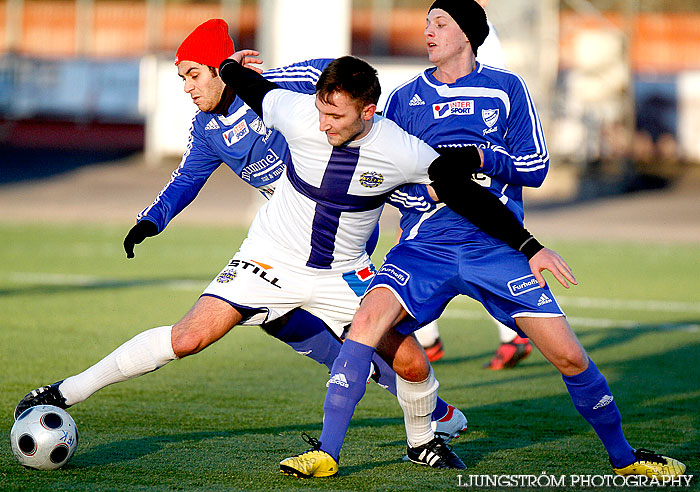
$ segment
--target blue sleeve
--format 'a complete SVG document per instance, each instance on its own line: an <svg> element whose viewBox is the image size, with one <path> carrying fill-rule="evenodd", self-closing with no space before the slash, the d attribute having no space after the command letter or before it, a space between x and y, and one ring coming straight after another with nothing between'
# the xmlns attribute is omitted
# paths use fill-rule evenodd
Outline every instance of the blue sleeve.
<svg viewBox="0 0 700 492"><path fill-rule="evenodd" d="M506 148L495 146L484 150L484 162L481 172L502 182L520 186L539 187L543 182L547 174L549 163L549 157L540 120L533 101L530 96L524 82L520 77L514 76L509 91L509 95L511 102L511 111L508 117L506 135Z"/></svg>
<svg viewBox="0 0 700 492"><path fill-rule="evenodd" d="M387 202L395 207L402 213L423 213L436 209L437 203L429 195L426 184L406 184L396 189L388 198ZM383 114L387 118L395 122L403 128L400 122L396 121L399 113L400 98L395 96L398 90L394 90L388 98Z"/></svg>
<svg viewBox="0 0 700 492"><path fill-rule="evenodd" d="M437 203L430 196L427 189L427 185L423 184L407 184L398 188L391 194L387 200L388 203L394 206L403 213L423 213L436 209Z"/></svg>
<svg viewBox="0 0 700 492"><path fill-rule="evenodd" d="M180 164L173 172L169 181L161 191L151 205L138 214L137 221L148 220L155 223L158 228L158 232L162 232L169 222L188 205L192 202L204 185L211 174L221 165L222 161L215 153L211 151L203 135L203 129L201 124L195 116L191 129L187 147Z"/></svg>
<svg viewBox="0 0 700 492"><path fill-rule="evenodd" d="M302 93L310 94L314 94L316 89L315 86L322 71L333 59L313 59L279 68L267 70L262 74L266 79L277 84L282 88Z"/></svg>

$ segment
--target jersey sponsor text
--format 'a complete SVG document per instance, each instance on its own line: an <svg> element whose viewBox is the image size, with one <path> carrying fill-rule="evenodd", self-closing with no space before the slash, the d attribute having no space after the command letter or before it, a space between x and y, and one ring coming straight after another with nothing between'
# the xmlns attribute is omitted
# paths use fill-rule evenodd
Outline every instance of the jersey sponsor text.
<svg viewBox="0 0 700 492"><path fill-rule="evenodd" d="M435 119L441 119L450 116L466 116L474 114L474 100L456 100L443 103L437 103L433 105L433 114Z"/></svg>

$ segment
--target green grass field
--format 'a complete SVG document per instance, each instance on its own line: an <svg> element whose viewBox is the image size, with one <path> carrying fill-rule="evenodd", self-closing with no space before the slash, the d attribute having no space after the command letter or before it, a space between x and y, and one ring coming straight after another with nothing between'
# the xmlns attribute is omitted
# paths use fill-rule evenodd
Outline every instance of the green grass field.
<svg viewBox="0 0 700 492"><path fill-rule="evenodd" d="M105 389L69 411L80 428L80 445L71 462L60 471L42 472L22 468L11 454L9 440L14 405L29 390L82 371L128 338L146 329L178 321L242 240L242 230L185 227L176 224L165 233L137 247L135 259L127 261L120 246L127 227L0 225L0 409L4 443L0 447L0 490L152 491L171 490L456 490L460 473L437 471L402 462L405 446L402 416L394 397L372 384L356 413L344 447L339 477L303 481L279 474L278 460L306 449L299 433L319 434L327 371L253 327L240 327L199 355L173 362L155 373ZM700 467L700 289L700 246L558 242L552 244L572 265L581 285L570 290L554 288L576 332L609 382L623 416L624 429L632 445L662 451L685 462L691 475ZM481 369L498 342L496 331L480 306L463 297L452 302L440 324L448 353L435 366L442 397L461 408L470 419L470 430L453 445L469 468L460 474L593 475L611 473L602 447L592 430L576 413L558 373L536 352L515 370L492 372ZM698 490L697 478L689 489Z"/></svg>

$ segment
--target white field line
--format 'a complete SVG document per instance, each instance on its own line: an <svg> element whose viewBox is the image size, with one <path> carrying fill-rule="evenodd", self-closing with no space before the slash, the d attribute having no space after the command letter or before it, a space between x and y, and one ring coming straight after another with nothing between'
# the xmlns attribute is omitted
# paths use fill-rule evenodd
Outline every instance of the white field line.
<svg viewBox="0 0 700 492"><path fill-rule="evenodd" d="M621 300L598 298L574 297L558 297L557 299L560 304L566 306L589 308L639 311L660 312L675 312L700 313L700 302L672 301L648 300Z"/></svg>
<svg viewBox="0 0 700 492"><path fill-rule="evenodd" d="M566 306L594 309L658 312L693 313L700 313L700 303L679 301L643 300L616 300L600 298L586 298L564 297L557 300L561 305ZM32 272L12 272L8 274L10 280L16 283L73 286L96 286L112 283L124 282L127 280L87 275ZM634 320L579 317L566 317L572 325L576 326L600 328L616 328L634 329L646 323ZM490 317L486 312L473 309L450 308L443 314L443 318L454 319L486 319ZM207 282L174 279L170 281L165 281L159 286L179 290L202 290ZM696 332L700 330L700 325L691 323L679 325L672 323L658 325L659 329Z"/></svg>
<svg viewBox="0 0 700 492"><path fill-rule="evenodd" d="M51 273L31 272L11 272L7 276L11 282L25 284L48 285L56 286L79 287L100 286L112 283L127 283L131 281L138 285L139 279L121 279L88 275ZM177 290L202 290L208 283L208 281L200 281L180 279L173 279L160 282L159 286L166 287ZM143 279L146 284L149 279Z"/></svg>
<svg viewBox="0 0 700 492"><path fill-rule="evenodd" d="M646 323L639 321L620 319L577 317L567 316L567 319L572 326L588 327L593 328L611 328L634 329L638 328ZM441 317L447 319L469 319L473 320L482 319L490 319L489 313L473 310L452 308L448 308ZM696 332L700 331L700 324L694 323L661 323L656 325L656 329L662 331L681 331Z"/></svg>

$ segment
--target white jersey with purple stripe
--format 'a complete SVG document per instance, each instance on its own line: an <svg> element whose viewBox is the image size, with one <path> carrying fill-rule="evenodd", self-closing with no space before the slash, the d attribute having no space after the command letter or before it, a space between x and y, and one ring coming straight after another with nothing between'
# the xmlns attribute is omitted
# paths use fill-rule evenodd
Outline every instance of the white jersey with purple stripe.
<svg viewBox="0 0 700 492"><path fill-rule="evenodd" d="M173 172L169 181L151 204L138 215L137 220L148 220L154 222L160 231L195 198L213 172L223 163L248 184L258 189L266 197L271 196L277 179L284 173L284 169L290 158L286 142L281 134L265 126L262 121L242 99L235 97L225 114L197 111L192 121L188 142L180 164ZM315 84L330 59L317 59L298 63L281 68L268 70L262 75L284 88L309 94L315 93Z"/></svg>
<svg viewBox="0 0 700 492"><path fill-rule="evenodd" d="M512 72L477 63L475 70L451 84L440 83L434 76L435 68L428 69L397 88L389 96L384 113L386 117L396 122L399 126L435 148L477 145L484 150L484 165L475 179L497 196L522 222L523 218L522 186L536 187L541 185L548 171L549 157L540 121L534 103L522 78ZM477 229L470 222L443 206L437 210L433 208L425 214L403 213L401 223L405 238L418 233L427 234L436 242L452 242L464 237L464 231Z"/></svg>
<svg viewBox="0 0 700 492"><path fill-rule="evenodd" d="M365 137L340 147L334 147L328 143L326 135L319 128L319 118L314 96L276 89L267 94L263 101L264 122L268 127L277 129L285 136L291 153L291 161L283 177L278 180L274 196L259 211L250 229L246 242L252 242L269 254L283 255L311 268L348 270L368 261L365 245L377 223L387 196L398 186L407 183L428 183L427 169L438 154L427 144L401 130L395 123L380 116L375 116L371 130Z"/></svg>

